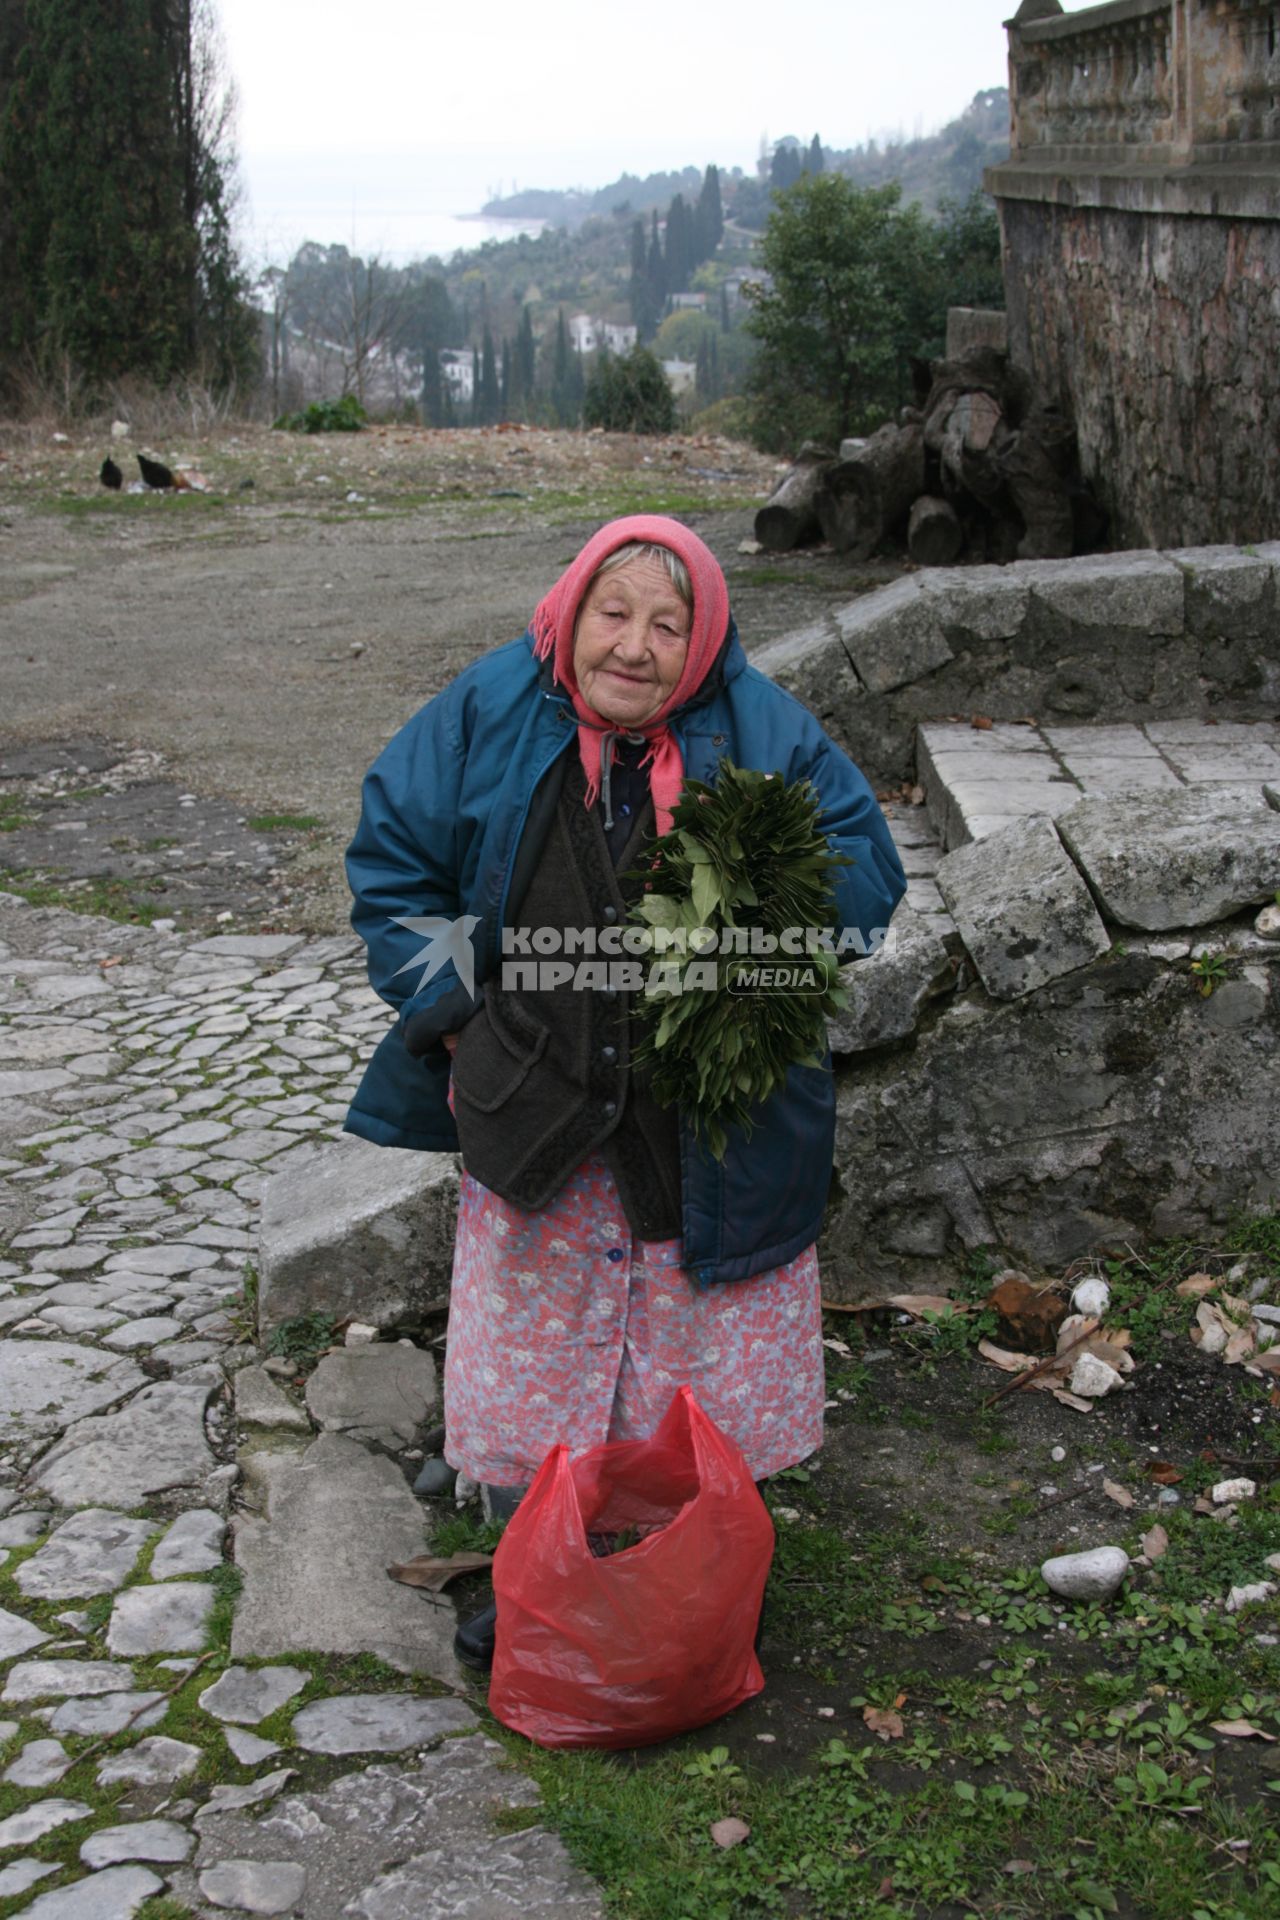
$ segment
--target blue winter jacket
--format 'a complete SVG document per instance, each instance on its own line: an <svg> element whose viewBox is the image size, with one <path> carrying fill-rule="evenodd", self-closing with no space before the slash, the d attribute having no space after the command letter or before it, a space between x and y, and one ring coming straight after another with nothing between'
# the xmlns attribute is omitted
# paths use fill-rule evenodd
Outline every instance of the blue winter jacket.
<svg viewBox="0 0 1280 1920"><path fill-rule="evenodd" d="M370 984L400 1015L370 1061L345 1121L346 1130L378 1144L420 1150L457 1150L458 1140L446 1099L450 1064L441 1036L460 1030L475 1009L482 984L499 966L513 865L535 792L554 762L577 744L572 704L540 666L529 633L474 662L406 724L381 753L365 777L361 820L346 856L355 928L367 944ZM740 1279L789 1261L817 1238L828 1196L834 1144L835 1104L829 1057L824 1067L792 1067L784 1085L763 1105L749 1137L733 1128L723 1160L717 1163L681 1125L684 1265L702 1285ZM852 864L835 870L836 922L873 944L906 889L902 866L868 781L799 702L749 665L731 623L718 686L672 719L688 778L712 779L719 759L812 783L822 800L822 826ZM397 918L474 916L475 996L464 990L452 959L423 981L422 937L396 924ZM413 1055L404 1043L411 1022Z"/></svg>

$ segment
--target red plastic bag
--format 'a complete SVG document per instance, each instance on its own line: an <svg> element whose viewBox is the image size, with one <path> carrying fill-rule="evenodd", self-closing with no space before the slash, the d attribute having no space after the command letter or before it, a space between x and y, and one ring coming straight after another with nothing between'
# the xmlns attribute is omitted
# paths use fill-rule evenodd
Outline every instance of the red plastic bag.
<svg viewBox="0 0 1280 1920"><path fill-rule="evenodd" d="M648 1441L606 1444L572 1461L564 1445L551 1450L500 1540L493 1567L498 1629L488 1705L499 1720L544 1747L626 1747L652 1743L714 1720L761 1691L765 1682L753 1645L774 1544L773 1526L740 1451L701 1410L688 1386L680 1388L655 1435ZM599 1546L622 1535L624 1545L597 1558L587 1536Z"/></svg>

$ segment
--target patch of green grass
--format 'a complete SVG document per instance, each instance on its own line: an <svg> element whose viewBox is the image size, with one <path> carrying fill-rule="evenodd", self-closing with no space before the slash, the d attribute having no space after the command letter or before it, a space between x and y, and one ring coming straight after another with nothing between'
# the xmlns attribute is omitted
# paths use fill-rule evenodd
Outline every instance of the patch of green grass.
<svg viewBox="0 0 1280 1920"><path fill-rule="evenodd" d="M38 511L58 514L74 521L96 519L108 515L133 519L149 514L190 515L225 509L228 503L223 494L195 491L131 493L103 488L95 482L95 490L82 493L63 492L37 499L34 503Z"/></svg>
<svg viewBox="0 0 1280 1920"><path fill-rule="evenodd" d="M164 911L162 904L138 900L124 881L95 877L87 880L60 882L37 870L13 871L2 876L5 889L24 897L32 906L61 908L76 913L147 926ZM149 892L164 892L163 882L151 881L143 884Z"/></svg>
<svg viewBox="0 0 1280 1920"><path fill-rule="evenodd" d="M21 804L16 799L5 797L0 800L0 833L15 831L36 823L36 816L23 811Z"/></svg>
<svg viewBox="0 0 1280 1920"><path fill-rule="evenodd" d="M324 823L319 817L307 814L269 813L250 817L247 822L248 829L256 833L283 832L308 832L322 827Z"/></svg>
<svg viewBox="0 0 1280 1920"><path fill-rule="evenodd" d="M335 1319L331 1313L315 1311L287 1319L274 1329L267 1344L267 1354L282 1356L301 1368L314 1365L332 1343Z"/></svg>

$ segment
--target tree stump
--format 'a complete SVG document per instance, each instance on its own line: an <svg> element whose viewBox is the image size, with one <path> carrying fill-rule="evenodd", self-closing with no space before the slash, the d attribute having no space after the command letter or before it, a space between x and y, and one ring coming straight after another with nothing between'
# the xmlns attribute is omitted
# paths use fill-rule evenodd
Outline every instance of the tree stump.
<svg viewBox="0 0 1280 1920"><path fill-rule="evenodd" d="M755 537L767 551L785 552L819 539L820 526L815 502L825 474L835 458L829 448L807 441L800 449L796 462L755 517Z"/></svg>
<svg viewBox="0 0 1280 1920"><path fill-rule="evenodd" d="M964 533L959 517L949 502L936 496L920 495L911 509L908 527L908 551L911 559L921 566L947 566L956 560L964 543Z"/></svg>
<svg viewBox="0 0 1280 1920"><path fill-rule="evenodd" d="M901 427L892 425L881 428L859 453L830 467L815 502L823 536L839 552L850 554L856 560L868 559L896 524L906 518L914 501L925 489L924 441L922 428L915 424Z"/></svg>

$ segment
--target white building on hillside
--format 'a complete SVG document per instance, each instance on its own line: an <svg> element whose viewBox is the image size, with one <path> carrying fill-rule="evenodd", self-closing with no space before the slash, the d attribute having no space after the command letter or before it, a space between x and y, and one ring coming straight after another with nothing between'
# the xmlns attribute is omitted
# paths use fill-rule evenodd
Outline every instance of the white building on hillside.
<svg viewBox="0 0 1280 1920"><path fill-rule="evenodd" d="M477 373L475 352L470 349L441 349L439 355L441 376L456 403L470 404L474 397Z"/></svg>

